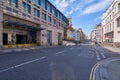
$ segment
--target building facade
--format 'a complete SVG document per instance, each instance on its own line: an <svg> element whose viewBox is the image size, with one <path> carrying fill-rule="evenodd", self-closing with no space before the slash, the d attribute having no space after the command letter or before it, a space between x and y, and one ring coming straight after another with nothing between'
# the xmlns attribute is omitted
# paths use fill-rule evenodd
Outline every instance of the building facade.
<svg viewBox="0 0 120 80"><path fill-rule="evenodd" d="M102 42L103 30L101 24L96 24L96 25L92 31L91 34L91 40L95 42L99 42L97 43Z"/></svg>
<svg viewBox="0 0 120 80"><path fill-rule="evenodd" d="M75 42L79 43L80 41L80 33L78 29L75 29L74 33L73 34L73 35Z"/></svg>
<svg viewBox="0 0 120 80"><path fill-rule="evenodd" d="M102 20L103 34L103 42L112 43L120 42L120 0L114 0L113 2L108 9L104 12L102 16Z"/></svg>
<svg viewBox="0 0 120 80"><path fill-rule="evenodd" d="M81 28L78 29L78 30L80 34L80 42L83 42L85 40L85 36L86 37Z"/></svg>
<svg viewBox="0 0 120 80"><path fill-rule="evenodd" d="M54 45L62 44L63 35L64 33L64 29L68 24L68 19L54 6L47 0L0 0L0 46L13 47L20 47L24 46L28 44L34 44L43 46Z"/></svg>
<svg viewBox="0 0 120 80"><path fill-rule="evenodd" d="M70 41L74 41L73 32L74 32L74 28L72 26L72 19L70 18L68 18L69 22L69 24L67 28L67 39L66 40Z"/></svg>

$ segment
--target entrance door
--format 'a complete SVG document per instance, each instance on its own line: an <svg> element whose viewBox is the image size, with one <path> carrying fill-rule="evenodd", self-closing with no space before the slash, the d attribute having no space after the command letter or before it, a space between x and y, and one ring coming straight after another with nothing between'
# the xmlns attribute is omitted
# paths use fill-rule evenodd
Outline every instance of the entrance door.
<svg viewBox="0 0 120 80"><path fill-rule="evenodd" d="M8 34L4 33L3 34L3 45L9 44L8 43Z"/></svg>
<svg viewBox="0 0 120 80"><path fill-rule="evenodd" d="M58 45L62 45L62 34L60 33L58 33Z"/></svg>
<svg viewBox="0 0 120 80"><path fill-rule="evenodd" d="M49 45L52 45L52 33L53 32L49 31L47 33L47 41Z"/></svg>
<svg viewBox="0 0 120 80"><path fill-rule="evenodd" d="M20 35L16 35L16 43L18 44L22 44L22 37L24 36Z"/></svg>
<svg viewBox="0 0 120 80"><path fill-rule="evenodd" d="M27 36L25 35L16 35L16 43L19 44L23 44L27 43Z"/></svg>

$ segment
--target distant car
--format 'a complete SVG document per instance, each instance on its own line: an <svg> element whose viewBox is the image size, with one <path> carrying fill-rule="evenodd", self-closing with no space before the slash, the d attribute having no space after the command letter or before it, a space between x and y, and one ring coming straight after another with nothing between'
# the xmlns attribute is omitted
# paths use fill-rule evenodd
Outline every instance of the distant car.
<svg viewBox="0 0 120 80"><path fill-rule="evenodd" d="M67 43L66 46L73 46L77 44L74 43Z"/></svg>

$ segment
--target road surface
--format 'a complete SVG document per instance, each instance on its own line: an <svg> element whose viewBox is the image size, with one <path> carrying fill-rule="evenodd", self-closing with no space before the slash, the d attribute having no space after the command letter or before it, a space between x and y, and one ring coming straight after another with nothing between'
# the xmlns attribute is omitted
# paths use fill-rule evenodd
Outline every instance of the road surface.
<svg viewBox="0 0 120 80"><path fill-rule="evenodd" d="M72 46L64 46L53 48L37 49L22 51L18 50L18 51L5 52L4 54L0 55L0 80L89 80L91 70L94 65L98 62L105 59L112 57L116 57L120 56L120 54L112 52L101 47L92 45L91 46L90 42L85 42L80 45Z"/></svg>

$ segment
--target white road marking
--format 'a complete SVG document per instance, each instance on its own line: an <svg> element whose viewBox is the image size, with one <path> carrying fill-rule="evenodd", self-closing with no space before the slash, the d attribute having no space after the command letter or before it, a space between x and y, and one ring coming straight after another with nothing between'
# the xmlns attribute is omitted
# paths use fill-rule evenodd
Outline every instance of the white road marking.
<svg viewBox="0 0 120 80"><path fill-rule="evenodd" d="M106 57L102 52L101 54L102 58L106 58Z"/></svg>
<svg viewBox="0 0 120 80"><path fill-rule="evenodd" d="M12 52L12 50L3 50L3 52L7 53L8 52Z"/></svg>
<svg viewBox="0 0 120 80"><path fill-rule="evenodd" d="M97 60L101 60L99 53L96 51Z"/></svg>
<svg viewBox="0 0 120 80"><path fill-rule="evenodd" d="M93 45L91 44L79 44L82 45Z"/></svg>
<svg viewBox="0 0 120 80"><path fill-rule="evenodd" d="M0 70L0 73L10 70L14 69L15 68L20 67L31 63L47 58L45 57L46 56L42 57L29 61L16 65L2 70Z"/></svg>
<svg viewBox="0 0 120 80"><path fill-rule="evenodd" d="M24 48L23 50L28 51L29 49L28 48Z"/></svg>
<svg viewBox="0 0 120 80"><path fill-rule="evenodd" d="M37 48L31 48L29 49L33 49L33 50Z"/></svg>
<svg viewBox="0 0 120 80"><path fill-rule="evenodd" d="M70 50L72 50L76 47L71 47Z"/></svg>
<svg viewBox="0 0 120 80"><path fill-rule="evenodd" d="M67 50L63 50L65 51L58 52L55 54L60 54L65 52Z"/></svg>
<svg viewBox="0 0 120 80"><path fill-rule="evenodd" d="M22 49L16 49L13 51L22 51Z"/></svg>

